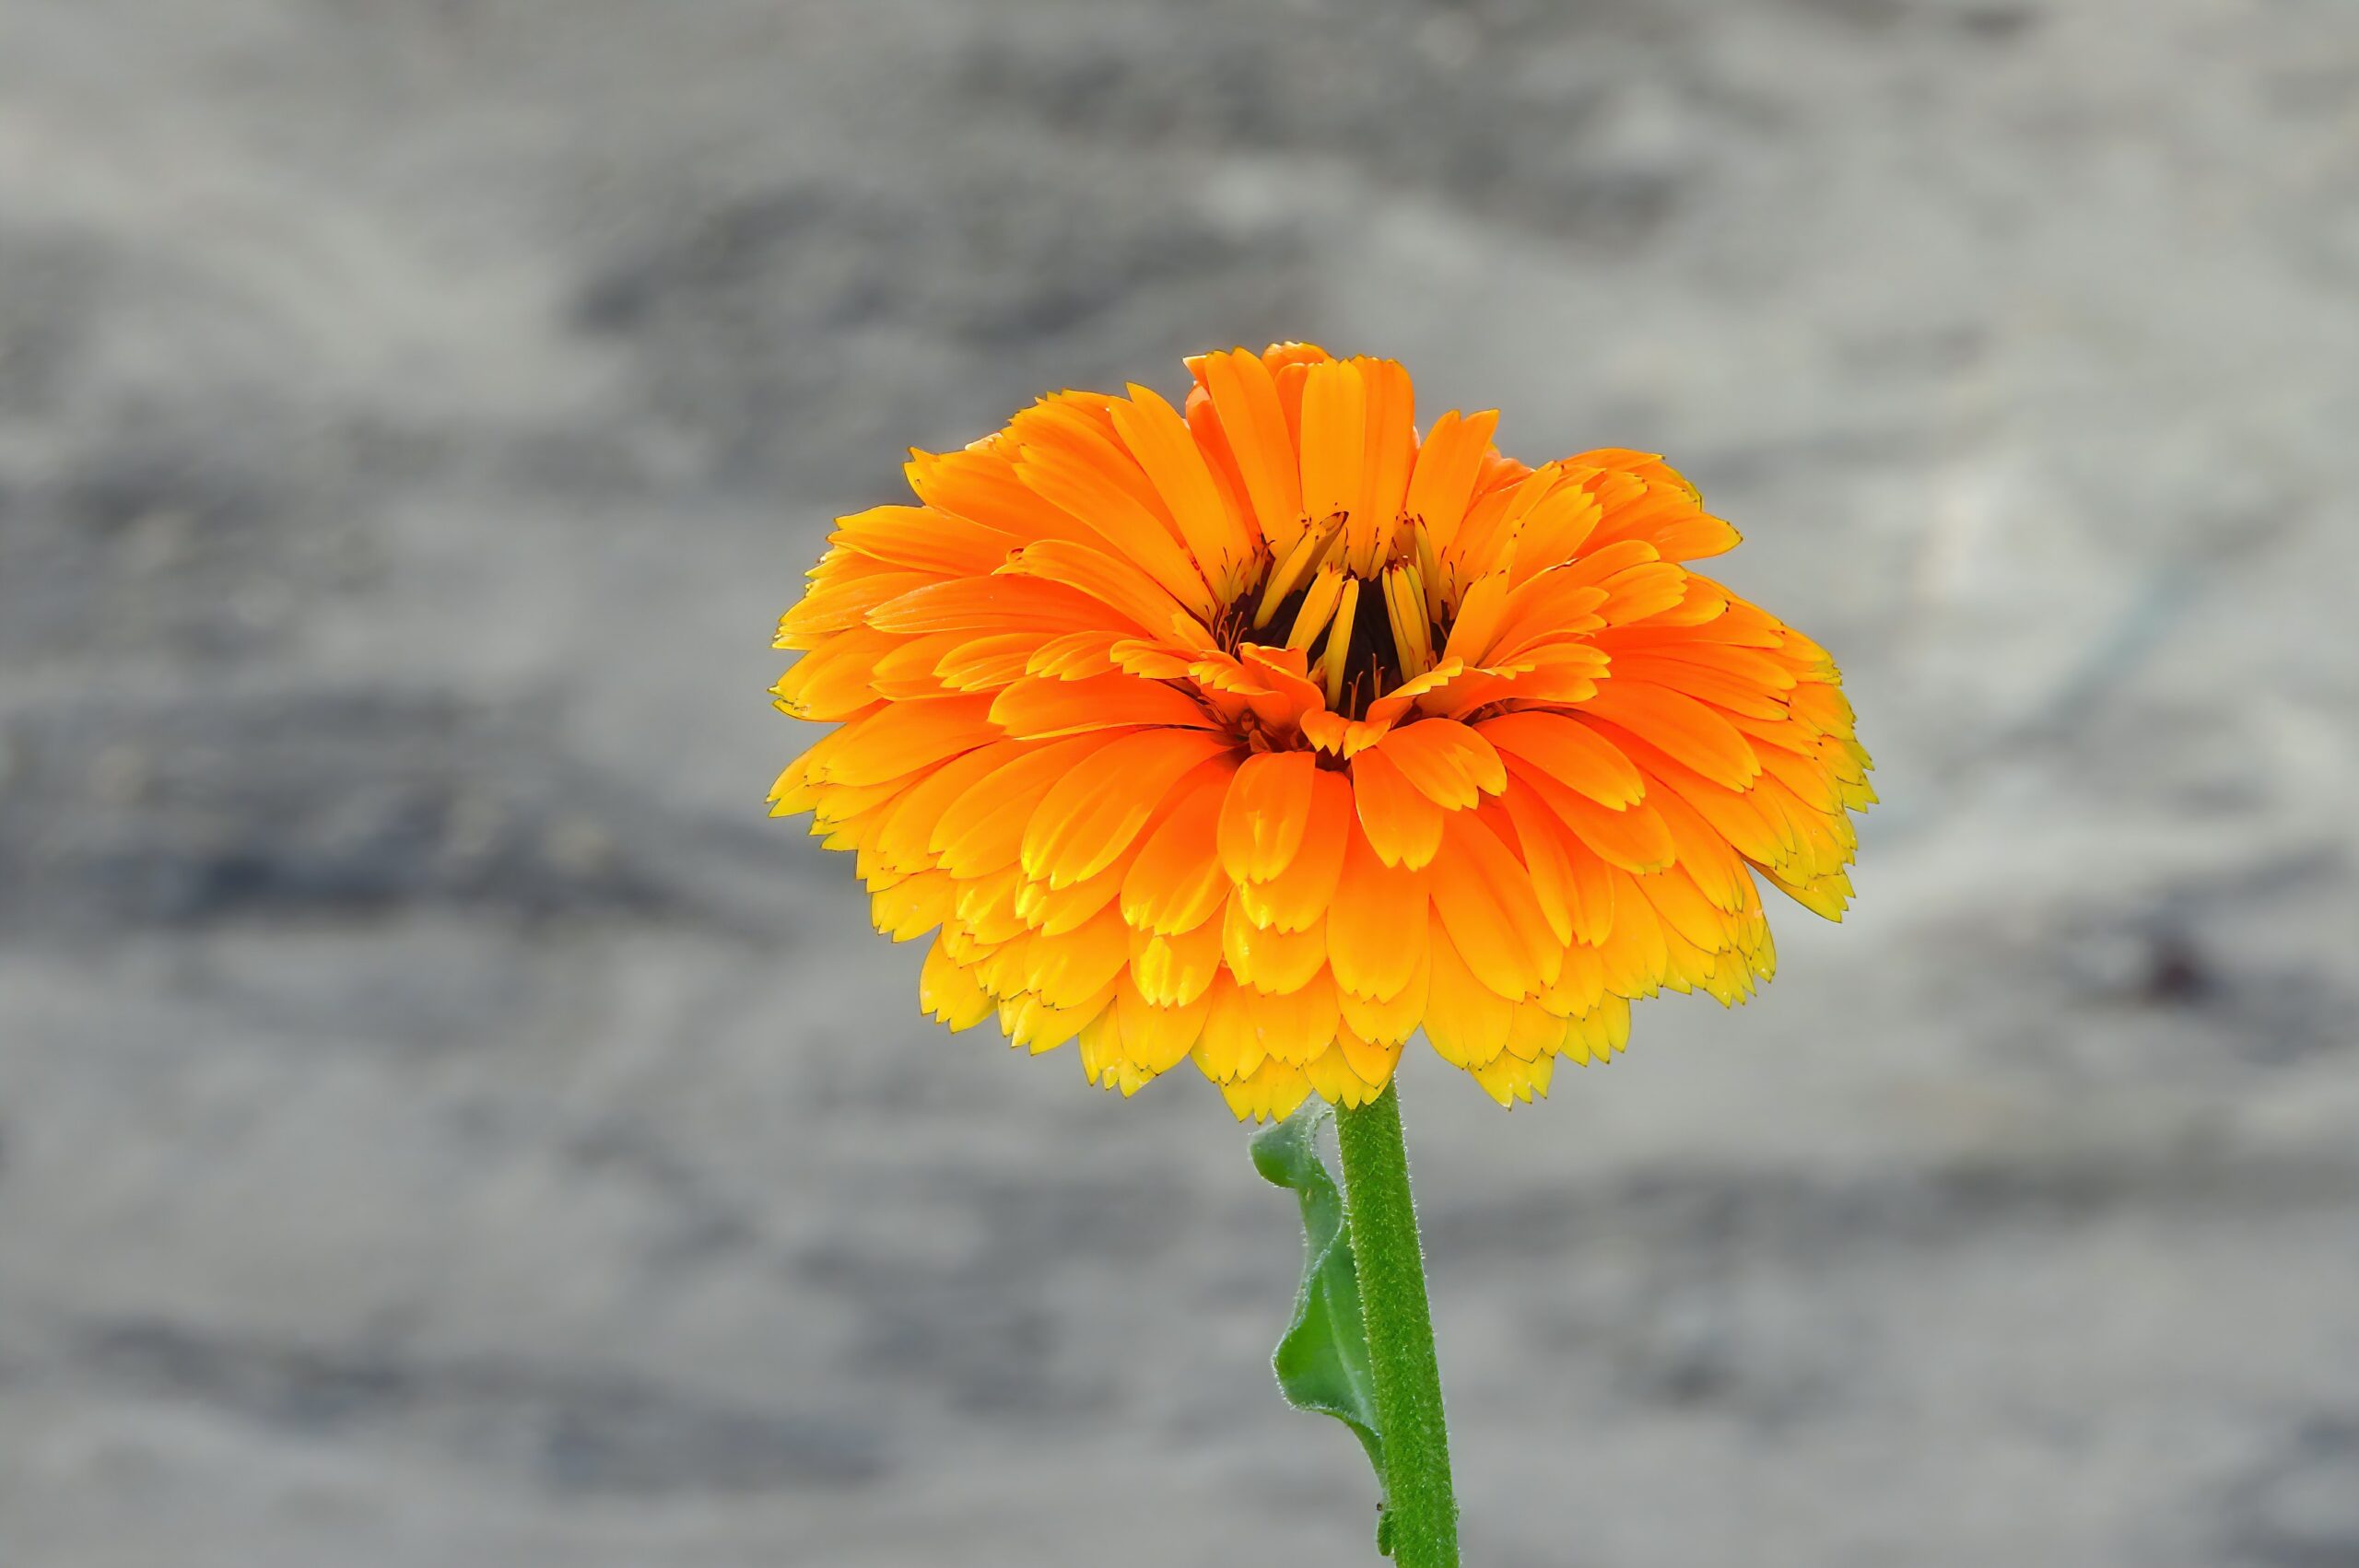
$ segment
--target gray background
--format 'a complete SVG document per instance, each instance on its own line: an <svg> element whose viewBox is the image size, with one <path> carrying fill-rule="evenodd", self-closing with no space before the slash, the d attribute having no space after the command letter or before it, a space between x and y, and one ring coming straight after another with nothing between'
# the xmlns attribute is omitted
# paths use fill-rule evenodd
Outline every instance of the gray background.
<svg viewBox="0 0 2359 1568"><path fill-rule="evenodd" d="M1751 537L1724 573L1837 652L1882 769L1850 923L1779 911L1783 977L1750 1009L1646 1005L1630 1056L1508 1117L1422 1052L1406 1071L1473 1561L1486 1564L2020 1564L2306 1568L2359 1562L2359 868L2352 809L2359 762L2359 10L2327 0L1317 3L0 0L0 1561L9 1568L1364 1562L1372 1486L1347 1435L1279 1406L1263 1363L1292 1290L1297 1232L1208 1087L1184 1072L1127 1105L916 1013L918 952L871 936L847 865L760 813L770 776L807 736L767 708L768 635L836 513L894 497L901 446L969 439L1045 387L1180 383L1181 352L1293 335L1406 358L1430 410L1495 405L1527 458L1613 442L1667 451Z"/></svg>

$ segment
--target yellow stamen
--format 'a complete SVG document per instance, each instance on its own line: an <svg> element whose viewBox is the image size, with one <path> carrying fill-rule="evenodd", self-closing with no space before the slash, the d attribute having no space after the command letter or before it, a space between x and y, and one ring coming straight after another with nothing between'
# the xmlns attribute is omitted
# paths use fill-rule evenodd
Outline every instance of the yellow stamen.
<svg viewBox="0 0 2359 1568"><path fill-rule="evenodd" d="M1279 604L1316 571L1343 532L1344 515L1336 512L1308 530L1266 580L1252 625L1256 631L1266 626L1273 617Z"/></svg>
<svg viewBox="0 0 2359 1568"><path fill-rule="evenodd" d="M1402 678L1412 680L1430 668L1429 635L1423 592L1415 579L1415 568L1403 564L1386 568L1382 578L1385 605Z"/></svg>
<svg viewBox="0 0 2359 1568"><path fill-rule="evenodd" d="M1322 673L1328 704L1331 708L1339 708L1342 701L1343 685L1361 584L1357 578L1345 581L1324 650Z"/></svg>
<svg viewBox="0 0 2359 1568"><path fill-rule="evenodd" d="M1421 521L1414 528L1415 560L1423 588L1427 619L1430 624L1442 624L1447 618L1444 578L1428 529Z"/></svg>
<svg viewBox="0 0 2359 1568"><path fill-rule="evenodd" d="M1332 616L1344 589L1344 576L1337 566L1332 564L1321 568L1313 579L1284 646L1291 649L1307 649L1326 626Z"/></svg>

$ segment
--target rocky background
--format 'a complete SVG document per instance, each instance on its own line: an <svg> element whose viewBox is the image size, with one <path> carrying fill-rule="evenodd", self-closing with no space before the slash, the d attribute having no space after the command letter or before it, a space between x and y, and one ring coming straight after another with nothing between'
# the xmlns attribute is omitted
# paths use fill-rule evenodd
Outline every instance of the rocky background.
<svg viewBox="0 0 2359 1568"><path fill-rule="evenodd" d="M10 1568L616 1568L1367 1562L1372 1484L1348 1435L1280 1407L1265 1369L1298 1263L1291 1200L1258 1181L1213 1091L1184 1072L1128 1104L916 1013L917 952L873 937L846 865L762 813L769 780L805 736L768 709L769 634L836 513L893 496L902 446L969 439L1043 387L1180 381L1183 351L1295 335L1408 359L1429 408L1498 406L1522 455L1620 443L1669 452L1751 536L1724 573L1838 653L1882 767L1849 923L1783 916L1784 976L1753 1006L1648 1005L1632 1054L1508 1117L1431 1059L1406 1073L1474 1563L2315 1568L2359 1562L2359 12L2337 0L1661 0L1131 4L1102 0L0 0L0 1562Z"/></svg>

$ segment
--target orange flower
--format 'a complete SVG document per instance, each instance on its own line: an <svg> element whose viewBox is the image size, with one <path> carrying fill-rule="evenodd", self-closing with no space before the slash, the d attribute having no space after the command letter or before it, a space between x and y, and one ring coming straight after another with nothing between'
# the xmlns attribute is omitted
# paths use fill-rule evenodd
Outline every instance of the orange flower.
<svg viewBox="0 0 2359 1568"><path fill-rule="evenodd" d="M811 811L828 848L853 849L880 929L898 942L939 929L920 981L923 1006L955 1030L990 1018L1035 1053L1077 1038L1086 1075L1127 1094L1191 1056L1240 1117L1285 1115L1310 1092L1352 1106L1378 1094L1414 1031L1505 1105L1545 1091L1556 1059L1604 1059L1625 1044L1629 1000L1666 988L1739 1001L1775 966L1757 878L1831 919L1844 909L1856 840L1848 814L1874 800L1836 667L1816 643L1682 564L1727 552L1739 537L1659 458L1603 449L1528 469L1491 446L1496 415L1442 414L1420 438L1402 366L1293 345L1197 357L1184 413L1147 389L1049 396L963 451L914 455L906 471L918 501L844 517L777 642L804 654L774 690L782 711L838 724L779 778L773 815Z"/></svg>

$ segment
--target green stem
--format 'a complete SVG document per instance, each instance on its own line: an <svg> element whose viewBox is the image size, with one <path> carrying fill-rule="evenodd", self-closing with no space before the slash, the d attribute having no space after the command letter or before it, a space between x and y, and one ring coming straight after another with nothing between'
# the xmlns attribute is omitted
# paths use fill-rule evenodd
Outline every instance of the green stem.
<svg viewBox="0 0 2359 1568"><path fill-rule="evenodd" d="M1384 1449L1391 1548L1399 1568L1458 1568L1457 1508L1452 1486L1443 1401L1396 1087L1390 1085L1379 1098L1357 1109L1338 1108L1336 1117L1351 1235Z"/></svg>

